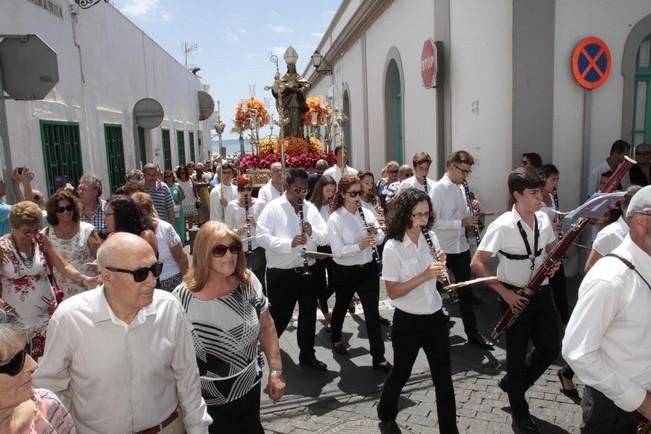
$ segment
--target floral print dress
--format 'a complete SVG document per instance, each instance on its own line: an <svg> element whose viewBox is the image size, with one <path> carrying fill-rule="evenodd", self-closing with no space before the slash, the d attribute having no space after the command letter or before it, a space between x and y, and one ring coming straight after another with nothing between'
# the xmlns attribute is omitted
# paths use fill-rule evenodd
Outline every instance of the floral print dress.
<svg viewBox="0 0 651 434"><path fill-rule="evenodd" d="M48 278L47 264L44 254L39 246L43 242L34 242L34 254L31 260L25 257L22 253L18 253L9 235L5 235L0 240L0 249L2 253L2 262L0 268L0 293L3 300L15 309L21 320L33 332L31 353L37 357L41 355L44 348L45 335L50 318L57 305L53 289ZM44 237L40 233L34 237Z"/></svg>
<svg viewBox="0 0 651 434"><path fill-rule="evenodd" d="M69 239L65 239L57 237L53 226L49 226L47 230L47 235L53 245L67 262L68 262L83 274L89 276L97 276L97 269L87 264L96 261L88 246L88 240L90 236L95 229L94 225L84 222L80 222L80 228L79 232ZM87 290L84 285L70 281L61 273L55 269L54 272L56 282L63 292L65 299Z"/></svg>

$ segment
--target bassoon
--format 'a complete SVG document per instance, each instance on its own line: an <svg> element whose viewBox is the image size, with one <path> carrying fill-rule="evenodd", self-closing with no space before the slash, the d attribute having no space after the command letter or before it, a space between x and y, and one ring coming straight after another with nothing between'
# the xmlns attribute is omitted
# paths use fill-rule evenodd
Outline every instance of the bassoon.
<svg viewBox="0 0 651 434"><path fill-rule="evenodd" d="M526 286L517 290L518 294L525 297L530 300L537 292L540 286L554 268L556 268L562 257L573 244L574 240L576 239L589 223L590 219L586 218L581 218L574 222L546 258L542 264L530 279ZM600 192L609 193L613 191L619 184L623 177L636 162L636 161L626 156L625 159L616 169ZM508 306L503 315L496 325L491 335L491 339L496 339L515 322L524 309L519 310L515 312Z"/></svg>

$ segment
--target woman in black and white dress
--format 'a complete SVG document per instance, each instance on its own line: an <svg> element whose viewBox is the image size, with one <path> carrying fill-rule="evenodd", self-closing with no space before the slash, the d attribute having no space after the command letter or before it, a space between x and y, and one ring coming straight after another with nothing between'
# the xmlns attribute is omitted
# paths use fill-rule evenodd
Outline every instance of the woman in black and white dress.
<svg viewBox="0 0 651 434"><path fill-rule="evenodd" d="M444 260L435 260L424 234L426 232L439 258L444 259L444 253L439 247L437 238L431 229L433 222L432 206L427 194L413 187L400 192L392 201L387 223L387 240L384 250L382 278L385 282L386 291L395 308L393 320L392 341L394 356L394 365L384 385L378 408L378 416L385 430L397 430L396 419L400 394L411 373L412 368L421 347L426 354L435 388L439 431L443 434L457 434L455 397L451 376L451 370L448 319L442 310L442 301L436 287L436 280L447 272Z"/></svg>
<svg viewBox="0 0 651 434"><path fill-rule="evenodd" d="M222 223L210 221L201 226L195 240L192 267L174 293L179 299L191 323L201 381L202 393L213 421L209 433L264 433L260 420L260 384L263 373L263 360L260 350L260 346L269 364L268 394L275 403L283 397L285 387L277 333L269 311L269 303L256 276L246 268L246 260L239 235Z"/></svg>

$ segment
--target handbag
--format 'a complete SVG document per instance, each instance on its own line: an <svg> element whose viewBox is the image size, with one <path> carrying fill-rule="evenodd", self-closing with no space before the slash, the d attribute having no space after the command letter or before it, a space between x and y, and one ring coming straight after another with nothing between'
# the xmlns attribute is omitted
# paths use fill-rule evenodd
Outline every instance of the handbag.
<svg viewBox="0 0 651 434"><path fill-rule="evenodd" d="M49 257L45 251L44 246L44 234L37 234L36 238L39 248L43 254L46 262L48 277L51 286L53 290L54 296L56 303L53 310L57 308L55 307L62 301L64 297L64 293L59 286L57 282L53 272L53 268Z"/></svg>

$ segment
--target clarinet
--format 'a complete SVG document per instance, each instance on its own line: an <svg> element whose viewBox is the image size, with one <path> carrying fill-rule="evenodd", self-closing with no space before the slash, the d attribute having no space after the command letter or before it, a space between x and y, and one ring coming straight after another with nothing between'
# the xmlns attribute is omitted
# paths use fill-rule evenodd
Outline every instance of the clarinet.
<svg viewBox="0 0 651 434"><path fill-rule="evenodd" d="M466 180L463 181L463 186L465 193L467 203L469 208L470 208L471 216L475 217L479 217L479 210L476 210L472 205L472 200L470 190L468 184ZM477 247L480 243L480 228L479 224L475 224L477 225L473 225L473 230Z"/></svg>
<svg viewBox="0 0 651 434"><path fill-rule="evenodd" d="M421 229L423 235L430 249L431 254L436 262L441 262L431 239L428 229L424 225ZM448 274L447 273L442 276L440 276L440 280L444 287L450 285Z"/></svg>
<svg viewBox="0 0 651 434"><path fill-rule="evenodd" d="M247 241L247 249L246 254L248 255L252 253L252 243L251 230L249 220L249 199L248 194L244 194L244 201L245 219L247 226L247 231L246 235L248 240Z"/></svg>
<svg viewBox="0 0 651 434"><path fill-rule="evenodd" d="M559 211L559 206L558 191L555 189L552 194L553 198L554 207L556 211ZM562 240L563 236L562 228L558 230L558 240ZM559 220L560 221L563 217L556 216Z"/></svg>
<svg viewBox="0 0 651 434"><path fill-rule="evenodd" d="M371 227L368 224L365 217L362 206L360 201L358 201L357 204L359 214L366 231L369 236L373 235ZM381 269L382 264L382 260L380 256L376 245L373 245L372 248L373 259L376 263L378 265L378 269Z"/></svg>
<svg viewBox="0 0 651 434"><path fill-rule="evenodd" d="M303 199L301 199L299 203L299 207L298 212L301 228L301 235L305 236L304 219L304 212ZM305 254L306 249L304 245L303 249L303 270L302 275L307 276L311 275L309 268L309 260Z"/></svg>

